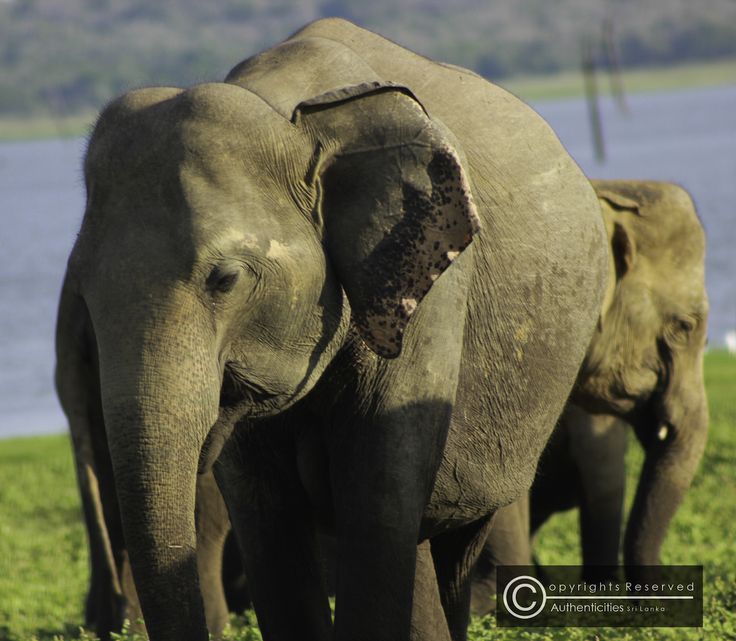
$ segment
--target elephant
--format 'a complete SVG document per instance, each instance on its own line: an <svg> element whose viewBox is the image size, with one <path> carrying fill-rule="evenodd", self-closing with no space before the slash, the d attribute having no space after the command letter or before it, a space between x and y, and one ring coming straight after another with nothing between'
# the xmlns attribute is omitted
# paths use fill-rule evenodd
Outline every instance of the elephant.
<svg viewBox="0 0 736 641"><path fill-rule="evenodd" d="M593 581L607 578L619 561L623 515L627 426L631 426L646 454L625 532L622 557L629 580L644 580L647 566L660 565L660 550L669 525L693 479L707 441L709 409L702 374L708 312L708 302L704 280L705 235L690 195L676 184L650 181L592 181L598 195L610 243L610 279L598 324L570 400L544 452L528 500L500 509L475 571L472 610L481 615L494 607L490 596L495 593L495 566L532 564L529 534L532 538L553 513L577 507L580 511L580 530L584 578Z"/></svg>
<svg viewBox="0 0 736 641"><path fill-rule="evenodd" d="M82 226L69 259L58 313L57 354L85 315L96 346L99 383L94 411L100 408L127 554L150 639L203 641L209 637L198 572L195 500L198 476L213 471L235 533L264 640L465 640L470 606L470 569L486 537L494 511L527 493L543 448L567 399L595 328L607 278L606 235L589 182L542 118L512 95L461 68L428 60L344 20L326 19L312 23L281 43L235 66L223 81L181 88L157 87L130 91L104 108L91 135L84 164L87 201ZM314 538L318 529L335 533L337 553L335 618L333 623ZM71 393L57 375L60 397Z"/></svg>

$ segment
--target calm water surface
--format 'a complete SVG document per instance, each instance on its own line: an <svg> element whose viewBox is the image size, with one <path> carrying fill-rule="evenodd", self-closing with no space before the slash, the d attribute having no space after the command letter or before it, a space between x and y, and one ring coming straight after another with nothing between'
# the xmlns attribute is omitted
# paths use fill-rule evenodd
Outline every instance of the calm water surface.
<svg viewBox="0 0 736 641"><path fill-rule="evenodd" d="M81 139L68 141L54 140L0 144L0 342L0 436L39 434L63 430L66 423L53 391L52 374L54 359L53 336L58 294L66 260L81 220L84 200L81 164L84 143ZM689 190L695 200L708 235L707 282L711 303L710 344L723 345L725 332L736 328L736 213L736 86L630 96L630 116L620 115L607 100L601 104L608 152L606 163L598 164L593 157L584 102L577 100L536 103L535 108L548 120L572 155L591 178L645 178L675 181Z"/></svg>

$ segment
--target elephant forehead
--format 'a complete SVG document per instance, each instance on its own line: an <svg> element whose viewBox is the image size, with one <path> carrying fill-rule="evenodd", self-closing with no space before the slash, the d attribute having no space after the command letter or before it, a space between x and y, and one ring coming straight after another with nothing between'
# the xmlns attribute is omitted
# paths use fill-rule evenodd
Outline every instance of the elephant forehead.
<svg viewBox="0 0 736 641"><path fill-rule="evenodd" d="M294 191L308 165L310 150L293 126L259 98L243 88L227 85L205 85L172 95L163 102L144 103L124 97L105 117L93 136L87 159L88 208L85 220L88 254L105 245L114 249L122 245L150 246L152 255L177 255L184 271L204 254L211 255L241 250L276 260L286 258L290 247L297 246L310 229Z"/></svg>
<svg viewBox="0 0 736 641"><path fill-rule="evenodd" d="M209 245L223 252L243 250L267 256L283 256L294 237L313 231L292 198L287 185L265 173L232 170L229 164L219 170L217 166L204 167L198 165L181 167L179 186L183 206L180 215L189 219L193 232L193 238L196 245Z"/></svg>
<svg viewBox="0 0 736 641"><path fill-rule="evenodd" d="M233 179L245 174L262 178L275 175L288 163L308 162L310 150L299 137L300 132L255 94L242 88L222 83L213 83L197 86L175 94L166 100L140 106L141 101L125 95L104 112L94 132L87 155L87 168L91 176L109 181L140 182L149 177L171 181L170 175L185 166L189 172L194 169L224 185L228 178Z"/></svg>
<svg viewBox="0 0 736 641"><path fill-rule="evenodd" d="M290 154L295 152L294 147L303 142L301 131L257 94L245 88L225 83L212 83L194 87L181 93L176 99L180 103L176 111L182 125L182 133L190 146L206 153L228 150L234 153L240 152L245 145L252 157L260 151L270 157L288 149ZM312 149L304 149L306 154Z"/></svg>
<svg viewBox="0 0 736 641"><path fill-rule="evenodd" d="M664 274L665 278L654 278L652 285L658 297L658 301L667 311L694 314L705 318L708 312L708 301L704 281L704 271L701 265L693 265L691 269L679 272L670 271Z"/></svg>

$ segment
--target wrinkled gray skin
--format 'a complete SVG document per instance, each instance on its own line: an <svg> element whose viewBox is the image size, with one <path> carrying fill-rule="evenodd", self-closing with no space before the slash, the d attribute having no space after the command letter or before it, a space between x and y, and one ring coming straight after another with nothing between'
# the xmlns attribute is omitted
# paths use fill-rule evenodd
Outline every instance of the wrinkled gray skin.
<svg viewBox="0 0 736 641"><path fill-rule="evenodd" d="M301 639L344 641L465 638L469 607L469 572L495 510L524 494L531 485L536 462L570 391L597 319L606 278L605 237L592 188L543 120L515 98L463 69L433 63L339 19L313 23L281 45L238 65L223 82L186 89L156 88L130 92L104 110L91 138L84 168L88 198L82 229L69 261L60 312L59 328L75 324L68 316L86 308L98 348L101 405L125 540L151 641L208 639L195 554L196 474L213 467L236 533L262 634L267 641ZM336 533L338 559L335 631L314 545L317 524ZM59 385L72 420L81 420ZM60 360L67 337L60 331Z"/></svg>
<svg viewBox="0 0 736 641"><path fill-rule="evenodd" d="M531 514L518 506L505 507L496 513L493 529L477 566L473 589L473 611L483 613L493 606L490 595L495 593L495 564L529 564L532 558L528 540L553 513L579 506L582 555L585 577L593 581L606 578L604 566L618 566L623 512L627 426L632 426L646 456L624 535L624 562L629 579L644 579L642 566L658 565L666 530L692 481L706 443L708 424L707 400L703 380L703 359L708 311L704 279L705 236L689 195L674 184L643 181L592 181L599 196L611 246L611 277L599 323L571 400L540 461L530 500Z"/></svg>

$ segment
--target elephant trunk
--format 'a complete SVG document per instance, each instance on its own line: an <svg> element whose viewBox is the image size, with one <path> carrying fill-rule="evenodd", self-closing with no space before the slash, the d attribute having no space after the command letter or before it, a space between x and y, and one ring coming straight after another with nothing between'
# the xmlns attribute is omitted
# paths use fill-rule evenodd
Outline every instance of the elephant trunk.
<svg viewBox="0 0 736 641"><path fill-rule="evenodd" d="M127 353L103 335L100 341L103 407L125 538L137 591L149 636L152 641L177 640L206 641L208 637L197 569L195 523L195 499L199 455L207 434L217 417L220 378L213 358L207 358L199 340L178 334L176 341L161 341L144 334L141 342L129 341L134 347Z"/></svg>
<svg viewBox="0 0 736 641"><path fill-rule="evenodd" d="M170 623L179 621L181 617L191 622L193 628L204 627L204 613L202 603L194 588L198 583L194 513L195 507L195 483L197 466L196 449L192 444L175 444L161 434L170 427L162 425L163 421L176 423L175 417L153 419L149 417L143 418L131 408L126 408L130 422L140 422L136 429L130 429L130 423L116 420L109 422L110 433L125 435L110 442L125 539L129 552L135 583L151 639L185 638L165 629L158 629L154 622Z"/></svg>
<svg viewBox="0 0 736 641"><path fill-rule="evenodd" d="M708 424L708 412L705 391L701 380L695 387L696 392L681 396L676 408L669 411L665 402L665 414L672 418L658 422L658 428L652 433L650 424L648 436L642 439L646 454L633 506L630 513L624 541L624 559L628 578L643 580L650 574L639 568L643 566L655 566L660 564L660 551L668 526L691 484L704 450L707 438Z"/></svg>

